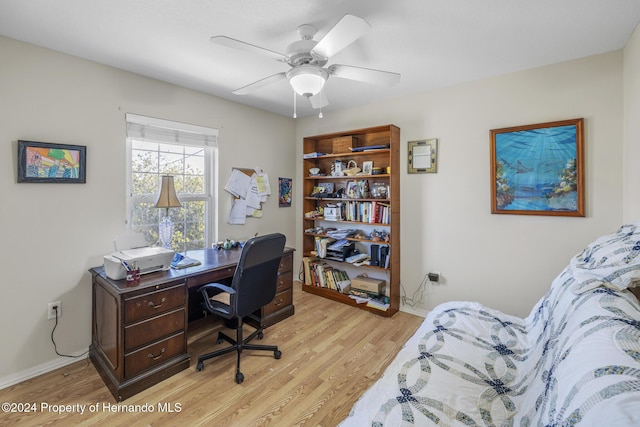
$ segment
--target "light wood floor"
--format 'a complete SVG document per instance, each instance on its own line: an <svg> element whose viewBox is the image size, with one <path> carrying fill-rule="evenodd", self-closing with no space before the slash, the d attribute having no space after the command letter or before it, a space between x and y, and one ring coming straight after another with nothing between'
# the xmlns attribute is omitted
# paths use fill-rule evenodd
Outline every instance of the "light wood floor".
<svg viewBox="0 0 640 427"><path fill-rule="evenodd" d="M283 354L281 360L274 360L272 353L247 351L242 353L241 368L246 380L241 384L235 384L235 353L208 360L202 372L194 370L198 355L218 347L215 342L218 326L190 331L188 342L191 364L189 368L122 402L117 403L87 358L66 367L0 391L0 402L9 402L35 404L35 412L10 413L0 412L0 426L78 425L141 426L334 426L347 416L352 406L359 397L380 375L406 340L413 334L423 318L402 312L387 318L303 292L299 283L294 282L295 315L265 330L264 339L256 343L277 344ZM57 408L74 412L58 415ZM85 405L84 414L78 413L80 405Z"/></svg>

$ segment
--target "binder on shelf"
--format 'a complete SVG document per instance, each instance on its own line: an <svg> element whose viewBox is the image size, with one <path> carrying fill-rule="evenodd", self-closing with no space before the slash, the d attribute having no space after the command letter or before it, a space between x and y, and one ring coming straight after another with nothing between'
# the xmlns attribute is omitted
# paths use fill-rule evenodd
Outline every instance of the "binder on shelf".
<svg viewBox="0 0 640 427"><path fill-rule="evenodd" d="M379 262L379 266L384 268L388 268L388 264L389 246L385 245L381 245L383 246L380 246L380 254L379 252L380 257Z"/></svg>
<svg viewBox="0 0 640 427"><path fill-rule="evenodd" d="M371 244L370 247L370 265L373 266L379 266L380 264L380 245L378 244Z"/></svg>

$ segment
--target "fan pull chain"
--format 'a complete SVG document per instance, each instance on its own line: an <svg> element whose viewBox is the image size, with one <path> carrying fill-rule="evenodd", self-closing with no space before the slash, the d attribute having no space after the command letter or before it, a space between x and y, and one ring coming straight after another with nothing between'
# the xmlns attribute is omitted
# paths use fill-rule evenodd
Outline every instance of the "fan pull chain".
<svg viewBox="0 0 640 427"><path fill-rule="evenodd" d="M293 118L297 118L297 111L296 113L297 107L296 93L295 91L291 91L293 92Z"/></svg>

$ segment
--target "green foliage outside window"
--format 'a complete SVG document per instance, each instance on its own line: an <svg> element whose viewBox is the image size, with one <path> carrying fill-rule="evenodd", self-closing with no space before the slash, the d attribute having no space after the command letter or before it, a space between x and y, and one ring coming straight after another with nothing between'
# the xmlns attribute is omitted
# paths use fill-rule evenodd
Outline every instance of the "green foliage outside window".
<svg viewBox="0 0 640 427"><path fill-rule="evenodd" d="M169 209L169 215L175 225L172 246L175 251L181 251L204 248L206 243L206 208L205 157L204 148L178 145L133 141L131 155L131 229L135 232L143 232L149 245L160 245L158 234L158 224L165 213L164 209L155 208L155 202L160 191L161 175L173 175L176 192L183 207Z"/></svg>

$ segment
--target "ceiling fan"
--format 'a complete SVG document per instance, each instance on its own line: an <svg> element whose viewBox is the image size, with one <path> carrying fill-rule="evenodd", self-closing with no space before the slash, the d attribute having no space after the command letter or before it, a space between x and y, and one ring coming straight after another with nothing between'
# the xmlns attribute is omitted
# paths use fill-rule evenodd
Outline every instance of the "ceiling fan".
<svg viewBox="0 0 640 427"><path fill-rule="evenodd" d="M242 87L232 92L237 95L245 95L286 78L296 93L309 99L313 108L321 108L329 104L323 87L330 76L386 86L392 86L400 80L400 74L391 72L338 64L333 64L323 69L332 56L359 38L371 28L370 24L362 18L347 14L319 41L312 40L318 29L308 24L300 25L297 30L302 40L295 41L288 46L285 54L280 53L231 38L224 36L217 36L211 37L211 42L234 49L264 56L286 63L291 67L288 71L275 74Z"/></svg>

